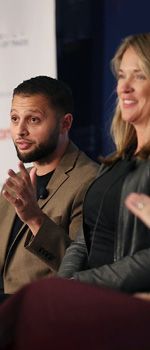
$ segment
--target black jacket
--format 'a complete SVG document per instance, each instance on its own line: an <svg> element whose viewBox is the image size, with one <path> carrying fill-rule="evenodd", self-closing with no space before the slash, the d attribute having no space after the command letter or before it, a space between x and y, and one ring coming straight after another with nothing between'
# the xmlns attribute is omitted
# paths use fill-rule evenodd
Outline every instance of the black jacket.
<svg viewBox="0 0 150 350"><path fill-rule="evenodd" d="M150 159L146 160L139 160L137 159L133 170L129 173L124 182L121 195L120 208L119 212L117 233L115 238L114 253L114 262L111 264L89 269L88 264L89 257L84 237L84 223L79 232L76 241L72 243L68 249L59 269L58 275L62 277L73 277L78 280L102 286L106 286L130 293L140 291L150 291L150 230L124 206L124 201L127 195L131 192L142 192L150 195ZM102 170L100 175L107 171L109 167L107 167Z"/></svg>

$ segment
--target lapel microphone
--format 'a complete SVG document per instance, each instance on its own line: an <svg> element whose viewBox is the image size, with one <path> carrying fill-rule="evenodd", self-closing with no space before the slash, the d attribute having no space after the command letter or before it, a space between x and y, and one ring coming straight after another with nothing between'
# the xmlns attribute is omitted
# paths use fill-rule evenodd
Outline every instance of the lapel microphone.
<svg viewBox="0 0 150 350"><path fill-rule="evenodd" d="M39 198L42 199L46 199L47 198L49 193L47 189L45 187L41 187L39 191Z"/></svg>

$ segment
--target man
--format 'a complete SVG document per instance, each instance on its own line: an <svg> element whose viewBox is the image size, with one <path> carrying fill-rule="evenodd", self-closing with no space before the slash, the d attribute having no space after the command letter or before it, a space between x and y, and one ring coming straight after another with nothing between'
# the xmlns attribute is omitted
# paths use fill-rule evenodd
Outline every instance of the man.
<svg viewBox="0 0 150 350"><path fill-rule="evenodd" d="M0 202L0 266L2 277L2 287L5 293L12 293L25 284L41 277L53 274L58 268L70 239L74 240L81 222L82 212L82 203L85 192L90 182L96 175L99 166L91 160L70 141L68 134L72 124L72 112L73 108L72 95L69 88L61 81L45 76L39 76L25 81L14 89L11 111L11 134L19 160L19 175L11 169L7 172L9 176L4 185ZM33 162L33 168L29 171L23 165L27 162Z"/></svg>

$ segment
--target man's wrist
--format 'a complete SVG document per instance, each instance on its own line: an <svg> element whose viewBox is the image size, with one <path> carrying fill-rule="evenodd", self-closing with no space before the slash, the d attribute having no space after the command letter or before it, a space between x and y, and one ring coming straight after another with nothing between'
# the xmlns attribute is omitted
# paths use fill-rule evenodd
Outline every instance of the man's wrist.
<svg viewBox="0 0 150 350"><path fill-rule="evenodd" d="M34 218L30 220L31 221L27 223L28 226L34 236L36 235L43 224L43 223L45 219L45 216L42 212L41 214Z"/></svg>

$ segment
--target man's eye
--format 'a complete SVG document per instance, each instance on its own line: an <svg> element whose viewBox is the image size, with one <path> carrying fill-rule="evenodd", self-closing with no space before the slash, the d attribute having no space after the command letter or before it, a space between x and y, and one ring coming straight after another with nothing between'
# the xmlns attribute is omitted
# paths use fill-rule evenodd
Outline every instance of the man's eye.
<svg viewBox="0 0 150 350"><path fill-rule="evenodd" d="M13 122L17 122L18 118L15 116L11 116L11 121Z"/></svg>
<svg viewBox="0 0 150 350"><path fill-rule="evenodd" d="M36 123L40 122L40 118L36 117L32 117L31 120L32 123Z"/></svg>

